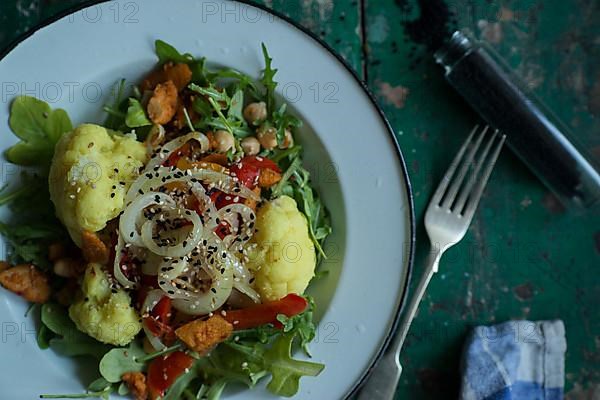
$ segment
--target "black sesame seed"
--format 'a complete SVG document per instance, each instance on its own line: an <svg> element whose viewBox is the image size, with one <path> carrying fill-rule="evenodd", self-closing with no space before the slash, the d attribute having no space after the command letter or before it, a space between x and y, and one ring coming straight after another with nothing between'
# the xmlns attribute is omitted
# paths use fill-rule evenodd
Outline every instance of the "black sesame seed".
<svg viewBox="0 0 600 400"><path fill-rule="evenodd" d="M172 290L170 290L169 289L168 294L174 295L176 293Z"/></svg>
<svg viewBox="0 0 600 400"><path fill-rule="evenodd" d="M211 291L216 294L217 292L215 288L211 288Z"/></svg>
<svg viewBox="0 0 600 400"><path fill-rule="evenodd" d="M115 197L115 193L111 193L110 197L113 198Z"/></svg>

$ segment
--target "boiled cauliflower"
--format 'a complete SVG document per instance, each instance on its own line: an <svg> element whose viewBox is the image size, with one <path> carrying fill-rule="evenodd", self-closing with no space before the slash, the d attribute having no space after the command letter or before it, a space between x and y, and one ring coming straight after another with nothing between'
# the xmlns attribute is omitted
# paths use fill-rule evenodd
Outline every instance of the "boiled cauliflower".
<svg viewBox="0 0 600 400"><path fill-rule="evenodd" d="M257 213L256 233L248 247L248 255L249 259L246 265L255 273L255 288L264 300L277 300L290 293L302 294L313 276L316 264L315 248L309 236L307 221L305 217L298 209L295 201L286 195L265 204Z"/></svg>
<svg viewBox="0 0 600 400"><path fill-rule="evenodd" d="M124 195L146 160L147 155L145 146L133 137L125 136L96 125L85 124L62 136L57 144L50 171L49 183L51 198L55 206L57 215L67 228L74 242L80 246L82 230L96 232L104 228L108 221L118 216L124 206Z"/></svg>
<svg viewBox="0 0 600 400"><path fill-rule="evenodd" d="M141 330L140 316L130 304L131 300L129 294L122 289L111 289L107 275L99 264L88 264L81 288L82 290L77 301L70 306L69 314L79 330L102 342L120 346L127 345Z"/></svg>

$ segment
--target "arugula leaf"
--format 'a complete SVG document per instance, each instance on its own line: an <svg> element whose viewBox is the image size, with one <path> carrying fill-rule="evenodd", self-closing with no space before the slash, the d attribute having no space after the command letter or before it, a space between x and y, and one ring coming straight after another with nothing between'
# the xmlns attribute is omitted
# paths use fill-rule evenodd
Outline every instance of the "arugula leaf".
<svg viewBox="0 0 600 400"><path fill-rule="evenodd" d="M97 341L89 336L78 330L74 323L72 322L65 309L57 304L47 303L42 306L41 317L42 323L51 331L58 336L49 340L49 345L56 351L61 354L69 356L91 356L96 358L100 358L107 352L110 347Z"/></svg>
<svg viewBox="0 0 600 400"><path fill-rule="evenodd" d="M311 357L312 357L307 345L313 340L316 335L316 328L313 321L313 317L315 306L314 299L310 296L305 296L308 301L308 307L304 312L290 318L283 314L278 315L276 319L284 325L283 331L286 333L290 332L297 335L300 340L300 344L306 354Z"/></svg>
<svg viewBox="0 0 600 400"><path fill-rule="evenodd" d="M13 211L10 221L4 223L0 221L0 233L10 245L9 260L13 263L31 262L43 269L47 269L51 266L47 258L48 245L53 242L66 240L67 236L65 229L56 218L54 211L54 206L51 202L48 187L48 181L40 176L28 174L23 176L22 180L15 190L6 186L0 190L0 205L10 205Z"/></svg>
<svg viewBox="0 0 600 400"><path fill-rule="evenodd" d="M121 382L117 390L117 393L121 396L126 396L128 393L129 395L129 389L126 383L125 382Z"/></svg>
<svg viewBox="0 0 600 400"><path fill-rule="evenodd" d="M245 121L243 114L244 94L243 90L239 89L238 88L231 98L230 105L227 115L230 120Z"/></svg>
<svg viewBox="0 0 600 400"><path fill-rule="evenodd" d="M147 126L152 125L152 122L148 118L145 111L140 102L140 101L134 98L129 98L129 105L125 119L125 123L128 127L133 128Z"/></svg>
<svg viewBox="0 0 600 400"><path fill-rule="evenodd" d="M112 92L113 98L113 103L104 106L103 110L107 113L107 117L102 125L109 129L120 131L125 130L126 126L125 122L128 106L128 100L125 96L125 90L126 80L122 78L118 83L114 85Z"/></svg>
<svg viewBox="0 0 600 400"><path fill-rule="evenodd" d="M62 237L64 233L60 226L49 224L43 222L37 223L29 223L21 225L9 225L0 221L0 233L6 240L11 247L9 255L9 260L13 263L32 263L43 269L48 269L51 264L47 258L47 250L50 243Z"/></svg>
<svg viewBox="0 0 600 400"><path fill-rule="evenodd" d="M105 390L111 386L111 385L112 384L102 377L100 377L88 385L88 386L87 390L91 392L101 392Z"/></svg>
<svg viewBox="0 0 600 400"><path fill-rule="evenodd" d="M277 141L279 144L283 143L285 136L285 130L291 128L298 128L302 126L302 121L296 117L286 112L287 108L287 104L283 103L278 110L273 112L272 119L272 125L276 128L277 136Z"/></svg>
<svg viewBox="0 0 600 400"><path fill-rule="evenodd" d="M110 387L105 390L98 392L89 392L81 394L64 394L54 395L44 394L39 396L40 398L49 399L73 399L96 398L100 398L105 400L109 400L110 394L114 388Z"/></svg>
<svg viewBox="0 0 600 400"><path fill-rule="evenodd" d="M177 400L181 399L184 391L189 387L191 383L194 379L198 378L198 363L195 363L189 371L178 377L171 387L169 387L162 400Z"/></svg>
<svg viewBox="0 0 600 400"><path fill-rule="evenodd" d="M171 45L161 40L155 40L155 52L159 59L159 63L163 64L170 61L177 63L189 63L194 62L194 57L188 53L182 54L176 49Z"/></svg>
<svg viewBox="0 0 600 400"><path fill-rule="evenodd" d="M19 165L48 167L54 154L54 147L63 134L73 129L71 122L66 112L61 109L52 110L46 102L29 96L18 96L12 101L9 124L13 132L21 141L8 149L5 154L8 161Z"/></svg>
<svg viewBox="0 0 600 400"><path fill-rule="evenodd" d="M49 348L50 346L49 341L52 337L53 336L51 331L43 324L39 327L36 338L38 346L41 350L44 350Z"/></svg>
<svg viewBox="0 0 600 400"><path fill-rule="evenodd" d="M143 358L146 354L141 346L135 340L126 348L114 348L104 355L100 362L99 368L101 374L108 382L115 383L121 381L121 376L127 372L140 372L145 369L145 365L143 362L139 362L138 358Z"/></svg>
<svg viewBox="0 0 600 400"><path fill-rule="evenodd" d="M324 368L323 364L309 362L292 359L290 354L295 334L286 333L278 338L276 340L271 348L264 353L265 361L269 366L268 370L272 373L272 378L267 387L273 394L281 396L290 397L296 394L299 388L299 381L302 376L317 376Z"/></svg>
<svg viewBox="0 0 600 400"><path fill-rule="evenodd" d="M91 383L88 387L86 393L76 394L66 394L50 395L46 394L44 395L40 395L40 398L67 399L97 398L101 398L107 400L109 400L111 393L115 391L115 387L111 383L107 382L104 378L99 378Z"/></svg>
<svg viewBox="0 0 600 400"><path fill-rule="evenodd" d="M264 43L261 43L262 50L265 63L265 67L260 82L265 87L266 91L265 95L267 107L267 111L269 114L273 112L275 107L275 89L278 83L274 81L274 77L278 70L271 67L272 59L270 56Z"/></svg>
<svg viewBox="0 0 600 400"><path fill-rule="evenodd" d="M309 230L309 234L318 253L318 257L328 258L323 250L322 244L331 231L329 215L316 191L313 189L310 183L310 173L302 166L301 151L291 151L285 155L289 158L288 165L280 181L271 191L271 198L276 198L282 195L289 195L295 199L298 205L299 210L306 216ZM284 161L280 159L280 164Z"/></svg>

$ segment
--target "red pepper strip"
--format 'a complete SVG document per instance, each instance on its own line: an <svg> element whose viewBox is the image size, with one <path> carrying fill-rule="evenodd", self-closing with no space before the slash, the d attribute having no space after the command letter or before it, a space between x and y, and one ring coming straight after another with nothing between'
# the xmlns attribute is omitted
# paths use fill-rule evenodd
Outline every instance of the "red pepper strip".
<svg viewBox="0 0 600 400"><path fill-rule="evenodd" d="M265 303L247 308L243 309L228 311L223 317L234 326L234 330L248 329L253 328L267 324L278 324L277 315L282 314L291 317L301 313L305 310L308 304L305 298L295 294L290 294L279 300Z"/></svg>
<svg viewBox="0 0 600 400"><path fill-rule="evenodd" d="M150 312L148 317L144 318L144 323L151 333L158 337L160 337L172 331L172 329L169 324L172 309L171 304L171 300L168 296L163 296Z"/></svg>
<svg viewBox="0 0 600 400"><path fill-rule="evenodd" d="M281 173L280 169L275 162L265 157L253 156L248 156L243 158L237 163L231 166L230 170L231 174L237 177L241 183L251 189L253 189L257 184L261 169L270 169L276 172Z"/></svg>
<svg viewBox="0 0 600 400"><path fill-rule="evenodd" d="M161 356L152 360L148 368L148 387L151 399L158 398L163 396L166 389L170 387L178 377L184 373L186 369L191 367L194 359L183 352L177 351L164 356Z"/></svg>

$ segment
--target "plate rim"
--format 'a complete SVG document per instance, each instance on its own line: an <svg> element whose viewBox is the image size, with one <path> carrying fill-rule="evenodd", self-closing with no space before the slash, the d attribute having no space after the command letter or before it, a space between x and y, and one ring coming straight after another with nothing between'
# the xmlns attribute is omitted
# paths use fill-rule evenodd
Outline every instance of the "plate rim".
<svg viewBox="0 0 600 400"><path fill-rule="evenodd" d="M392 126L381 106L366 82L361 78L350 64L341 55L319 36L281 12L267 7L252 0L227 0L257 8L286 22L312 39L322 47L345 68L359 85L377 112L393 142L404 179L405 192L407 196L409 223L409 241L408 258L406 262L406 270L403 275L403 279L399 301L392 324L385 334L385 338L368 366L363 372L359 380L354 383L343 399L349 400L357 393L381 358L395 334L399 324L399 320L407 301L411 279L413 273L416 239L416 230L414 198L411 181L408 172L405 159ZM17 46L40 30L58 21L63 18L86 8L111 1L112 0L86 0L81 3L73 5L58 13L36 24L19 35L9 43L0 53L0 62L9 55Z"/></svg>

